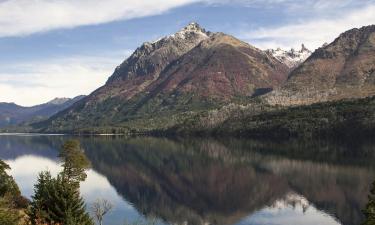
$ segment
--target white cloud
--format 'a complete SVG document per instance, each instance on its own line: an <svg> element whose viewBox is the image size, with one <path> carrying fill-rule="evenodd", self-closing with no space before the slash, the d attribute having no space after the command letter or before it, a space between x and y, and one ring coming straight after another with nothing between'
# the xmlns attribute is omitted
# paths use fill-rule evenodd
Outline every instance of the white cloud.
<svg viewBox="0 0 375 225"><path fill-rule="evenodd" d="M340 11L343 7L373 4L375 0L329 0L306 0L302 3L298 0L139 0L135 1L131 0L6 0L0 2L0 37L17 36L63 28L72 28L78 26L100 24L120 20L125 20L142 17L161 14L173 8L183 6L188 4L200 2L208 4L240 4L244 6L277 7L281 10L288 10L294 13L305 12L313 10L318 11L324 9L334 9L330 12Z"/></svg>
<svg viewBox="0 0 375 225"><path fill-rule="evenodd" d="M121 0L8 0L4 1L0 1L0 37L9 36L15 36L28 34L60 28L70 28L78 26L104 23L124 19L129 19L159 14L164 12L172 8L199 1L200 0L149 0L145 1Z"/></svg>
<svg viewBox="0 0 375 225"><path fill-rule="evenodd" d="M48 61L25 63L16 63L9 65L1 65L2 69L0 72L0 102L13 102L25 106L29 106L46 102L56 97L74 97L83 94L89 94L94 90L105 83L107 79L112 73L114 69L126 55L130 55L128 50L120 56L118 54L108 57L85 57L81 56L62 59L46 60Z"/></svg>
<svg viewBox="0 0 375 225"><path fill-rule="evenodd" d="M371 4L365 7L340 16L335 18L323 19L312 19L304 21L299 21L293 24L289 24L279 27L274 27L262 28L249 32L245 31L240 34L241 38L247 40L258 47L265 49L265 48L286 47L298 47L304 42L310 49L316 49L326 42L330 43L344 31L357 27L357 28L375 23L375 5Z"/></svg>

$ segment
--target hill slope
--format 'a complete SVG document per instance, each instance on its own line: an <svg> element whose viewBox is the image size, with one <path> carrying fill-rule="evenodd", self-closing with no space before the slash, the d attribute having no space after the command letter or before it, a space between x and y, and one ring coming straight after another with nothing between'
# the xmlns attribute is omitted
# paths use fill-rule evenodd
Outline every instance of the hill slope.
<svg viewBox="0 0 375 225"><path fill-rule="evenodd" d="M0 127L3 127L11 125L18 125L21 123L36 121L46 119L62 110L66 109L85 96L78 96L72 99L66 98L56 98L48 102L43 104L30 107L25 107L12 103L0 103Z"/></svg>

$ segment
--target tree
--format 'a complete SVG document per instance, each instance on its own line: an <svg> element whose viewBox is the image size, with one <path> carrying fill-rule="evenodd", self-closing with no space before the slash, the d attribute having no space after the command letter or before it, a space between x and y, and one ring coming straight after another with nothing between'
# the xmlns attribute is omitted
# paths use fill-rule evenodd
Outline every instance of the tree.
<svg viewBox="0 0 375 225"><path fill-rule="evenodd" d="M372 188L370 192L369 199L369 200L366 206L365 210L363 210L363 212L365 216L366 219L365 220L362 224L363 225L375 225L375 181L372 186Z"/></svg>
<svg viewBox="0 0 375 225"><path fill-rule="evenodd" d="M20 192L18 186L14 180L13 177L7 174L6 170L8 170L11 168L6 163L1 160L0 161L0 197L3 197L7 194L16 197L20 196Z"/></svg>
<svg viewBox="0 0 375 225"><path fill-rule="evenodd" d="M37 184L35 186L35 195L31 197L33 200L30 209L29 216L32 224L39 224L37 223L47 224L82 225L92 225L93 223L85 209L85 204L77 189L62 179L60 174L56 178L52 178L49 172L42 172L39 176Z"/></svg>
<svg viewBox="0 0 375 225"><path fill-rule="evenodd" d="M62 166L63 170L54 179L48 171L42 172L39 174L38 181L34 187L34 194L32 197L32 201L31 206L28 212L31 224L48 224L55 225L59 224L68 225L92 225L93 222L86 210L85 204L82 197L80 195L79 188L80 182L86 180L86 170L90 164L83 152L78 141L67 141L63 146L59 156L63 162Z"/></svg>
<svg viewBox="0 0 375 225"><path fill-rule="evenodd" d="M18 225L20 218L18 211L16 208L16 200L20 198L21 196L19 189L17 185L12 176L7 174L6 170L10 169L9 165L8 165L0 159L0 225Z"/></svg>
<svg viewBox="0 0 375 225"><path fill-rule="evenodd" d="M64 143L60 152L59 156L63 163L63 170L61 174L63 180L70 183L77 188L79 188L79 183L85 180L87 176L85 171L90 167L90 163L84 154L83 149L82 149L78 140L69 140Z"/></svg>
<svg viewBox="0 0 375 225"><path fill-rule="evenodd" d="M112 210L113 206L108 200L102 199L98 199L93 203L92 208L92 210L95 217L100 225L102 225L102 223L104 216Z"/></svg>
<svg viewBox="0 0 375 225"><path fill-rule="evenodd" d="M48 206L49 208L48 202L50 201L48 195L48 189L50 189L52 185L52 177L49 171L44 171L44 172L39 173L37 182L34 186L34 194L32 197L32 201L30 205L29 211L27 213L29 217L32 224L46 224L50 221L50 217L48 213Z"/></svg>

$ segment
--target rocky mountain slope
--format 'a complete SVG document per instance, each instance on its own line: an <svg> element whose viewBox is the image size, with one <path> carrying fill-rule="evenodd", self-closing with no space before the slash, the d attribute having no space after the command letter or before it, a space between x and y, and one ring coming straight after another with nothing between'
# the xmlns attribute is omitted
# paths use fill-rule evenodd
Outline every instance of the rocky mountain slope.
<svg viewBox="0 0 375 225"><path fill-rule="evenodd" d="M55 130L70 130L86 126L108 126L117 125L134 118L170 113L183 112L194 110L207 110L230 102L244 100L270 91L279 86L286 80L289 68L271 55L260 50L229 35L218 33L207 32L196 23L192 23L175 34L165 37L151 43L146 42L118 67L104 86L98 89L86 98L68 109L51 118L40 126Z"/></svg>
<svg viewBox="0 0 375 225"><path fill-rule="evenodd" d="M48 118L54 114L69 107L76 102L83 98L85 96L78 96L72 99L68 98L56 98L48 102L43 104L30 107L26 107L20 106L14 103L0 103L0 127L3 127L11 125L17 125L21 123L28 122L36 121Z"/></svg>
<svg viewBox="0 0 375 225"><path fill-rule="evenodd" d="M264 98L269 104L289 105L312 104L312 103L352 98L360 98L375 95L375 25L350 30L342 34L332 43L316 50L308 59L290 74L284 86L280 89L275 91Z"/></svg>
<svg viewBox="0 0 375 225"><path fill-rule="evenodd" d="M267 137L316 136L368 136L375 129L372 110L375 98L362 99L375 94L375 25L351 30L340 35L335 41L318 49L304 62L289 73L290 68L267 52L262 51L229 35L207 32L196 24L191 24L176 34L162 38L155 42L143 44L134 54L118 67L105 85L74 105L41 123L33 124L33 128L41 132L133 133L170 134L204 134ZM309 105L301 107L289 107L298 105ZM303 47L300 52L307 51ZM349 100L353 98L361 100Z"/></svg>
<svg viewBox="0 0 375 225"><path fill-rule="evenodd" d="M269 49L265 51L266 53L270 54L286 65L290 68L293 69L297 67L307 59L312 53L309 49L306 48L304 44L303 43L300 50L296 50L292 48L291 50L287 51L280 48L274 49Z"/></svg>

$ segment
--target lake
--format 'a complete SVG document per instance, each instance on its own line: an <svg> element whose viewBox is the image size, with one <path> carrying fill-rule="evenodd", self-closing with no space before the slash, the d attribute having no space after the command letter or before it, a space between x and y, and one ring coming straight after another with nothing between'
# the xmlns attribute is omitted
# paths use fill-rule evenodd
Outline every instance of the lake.
<svg viewBox="0 0 375 225"><path fill-rule="evenodd" d="M354 225L359 224L363 218L361 211L365 206L371 183L375 180L375 143L368 142L342 143L335 141L308 141L296 140L279 142L233 139L176 138L172 139L147 137L128 138L120 137L78 137L92 166L87 179L81 186L81 191L90 212L90 205L98 198L107 199L115 205L114 209L105 219L105 225L122 225L127 221L135 221L153 217L161 224L185 224L288 225L292 224L307 225L333 225L337 224ZM57 157L60 146L72 136L0 135L0 158L11 166L10 174L15 178L23 194L29 198L33 193L33 186L40 171L48 170L57 175L61 168Z"/></svg>

